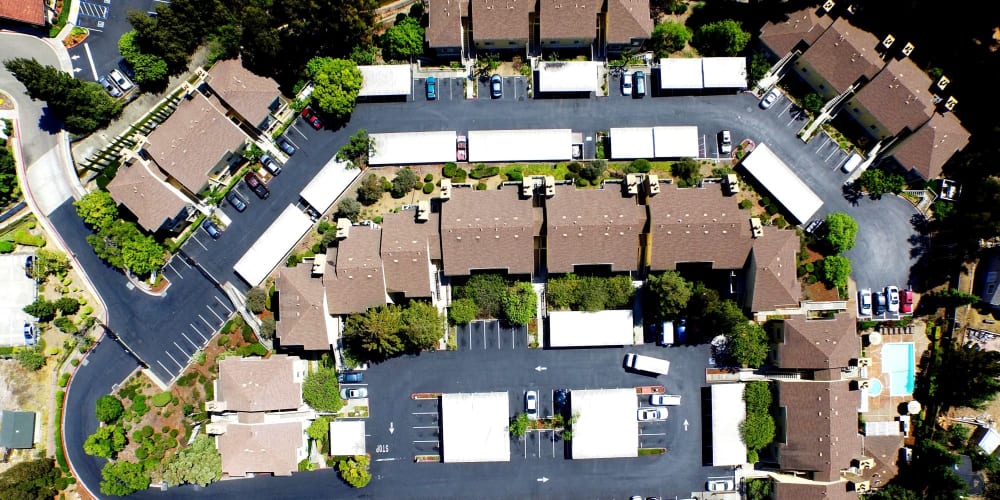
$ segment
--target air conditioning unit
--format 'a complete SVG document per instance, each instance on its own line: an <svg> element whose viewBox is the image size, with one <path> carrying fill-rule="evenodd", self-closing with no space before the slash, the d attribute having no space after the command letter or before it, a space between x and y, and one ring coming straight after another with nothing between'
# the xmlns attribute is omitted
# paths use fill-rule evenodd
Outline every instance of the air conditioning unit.
<svg viewBox="0 0 1000 500"><path fill-rule="evenodd" d="M875 460L872 458L865 458L859 461L859 467L862 471L868 469L874 468L875 464Z"/></svg>
<svg viewBox="0 0 1000 500"><path fill-rule="evenodd" d="M422 200L417 203L416 220L420 222L425 222L429 220L430 208L430 202L427 200Z"/></svg>
<svg viewBox="0 0 1000 500"><path fill-rule="evenodd" d="M750 218L750 221L752 233L752 237L756 239L763 236L763 227L760 218Z"/></svg>
<svg viewBox="0 0 1000 500"><path fill-rule="evenodd" d="M907 42L901 51L904 57L909 57L915 48L915 47L916 46L909 42Z"/></svg>
<svg viewBox="0 0 1000 500"><path fill-rule="evenodd" d="M887 49L891 47L895 41L895 37L891 34L889 34L883 39L882 44L885 49Z"/></svg>
<svg viewBox="0 0 1000 500"><path fill-rule="evenodd" d="M855 492L860 493L867 493L870 489L870 481L862 481L860 482L851 482L851 486L852 485Z"/></svg>
<svg viewBox="0 0 1000 500"><path fill-rule="evenodd" d="M872 362L871 358L858 358L857 362L857 366L860 367L867 367L871 366L871 362Z"/></svg>
<svg viewBox="0 0 1000 500"><path fill-rule="evenodd" d="M865 380L860 380L858 383L858 387L860 390L864 390L869 388L870 386L870 380L868 379L863 379Z"/></svg>
<svg viewBox="0 0 1000 500"><path fill-rule="evenodd" d="M939 80L938 80L936 84L937 86L940 90L944 90L950 83L950 79L949 79L945 76L941 76Z"/></svg>
<svg viewBox="0 0 1000 500"><path fill-rule="evenodd" d="M648 195L651 196L658 194L660 191L659 179L657 174L648 174L646 177L646 181L648 189Z"/></svg>
<svg viewBox="0 0 1000 500"><path fill-rule="evenodd" d="M639 175L632 173L628 173L630 174L626 174L626 188L627 194L632 195L637 195L638 193Z"/></svg>
<svg viewBox="0 0 1000 500"><path fill-rule="evenodd" d="M450 199L452 187L451 183L451 179L441 179L440 183L440 197L442 200L446 200Z"/></svg>
<svg viewBox="0 0 1000 500"><path fill-rule="evenodd" d="M351 223L350 219L344 218L339 218L336 222L337 226L335 237L338 239L345 239L349 237L350 228L352 224Z"/></svg>
<svg viewBox="0 0 1000 500"><path fill-rule="evenodd" d="M949 111L953 111L955 106L957 105L957 99L952 96L950 96L946 101L944 105L945 109Z"/></svg>
<svg viewBox="0 0 1000 500"><path fill-rule="evenodd" d="M822 9L827 13L831 12L832 10L835 6L835 2L832 0L828 0L822 5Z"/></svg>

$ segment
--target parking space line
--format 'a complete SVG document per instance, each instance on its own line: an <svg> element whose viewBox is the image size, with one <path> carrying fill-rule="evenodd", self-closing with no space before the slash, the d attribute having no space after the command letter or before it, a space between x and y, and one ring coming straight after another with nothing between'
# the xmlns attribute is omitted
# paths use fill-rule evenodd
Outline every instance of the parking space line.
<svg viewBox="0 0 1000 500"><path fill-rule="evenodd" d="M186 334L182 332L182 336L190 343L191 343L194 348L195 346L195 349L199 349L198 345L193 342Z"/></svg>
<svg viewBox="0 0 1000 500"><path fill-rule="evenodd" d="M189 327L190 326L207 342L207 340L203 334L192 324L194 323L189 323Z"/></svg>
<svg viewBox="0 0 1000 500"><path fill-rule="evenodd" d="M216 313L207 305L204 306L214 315L220 320L220 323L224 323L226 321Z"/></svg>
<svg viewBox="0 0 1000 500"><path fill-rule="evenodd" d="M185 368L184 367L184 366L179 363L168 351L164 351L178 366L181 369Z"/></svg>
<svg viewBox="0 0 1000 500"><path fill-rule="evenodd" d="M468 334L469 339L468 343L470 351L472 348L472 342L471 338L472 334L472 325L470 322L468 330L469 336Z"/></svg>
<svg viewBox="0 0 1000 500"><path fill-rule="evenodd" d="M204 317L199 314L198 315L198 316L204 323L210 327L208 328L215 328L214 325L213 325L207 321Z"/></svg>
<svg viewBox="0 0 1000 500"><path fill-rule="evenodd" d="M208 251L207 247L206 247L198 240L196 236L198 233L196 232L191 235L190 240L194 241L205 250ZM201 228L202 232L203 231L205 229Z"/></svg>
<svg viewBox="0 0 1000 500"><path fill-rule="evenodd" d="M665 433L641 433L638 435L643 436L664 436L667 434Z"/></svg>
<svg viewBox="0 0 1000 500"><path fill-rule="evenodd" d="M501 341L500 334L501 330L500 327L499 322L497 322L493 324L497 325L496 326L497 346L498 351L501 350Z"/></svg>
<svg viewBox="0 0 1000 500"><path fill-rule="evenodd" d="M434 425L436 426L412 426L413 429L436 429L440 426Z"/></svg>
<svg viewBox="0 0 1000 500"><path fill-rule="evenodd" d="M788 111L792 105L792 102L789 100L787 105L785 107L781 112L782 114Z"/></svg>
<svg viewBox="0 0 1000 500"><path fill-rule="evenodd" d="M824 162L828 162L833 155L838 151L834 150L828 155L824 161Z"/></svg>
<svg viewBox="0 0 1000 500"><path fill-rule="evenodd" d="M411 412L412 415L436 415L439 413L437 412Z"/></svg>
<svg viewBox="0 0 1000 500"><path fill-rule="evenodd" d="M89 44L85 42L84 45L84 49L92 72L94 77L94 80L98 80L98 75L92 56L91 51L89 47Z"/></svg>
<svg viewBox="0 0 1000 500"><path fill-rule="evenodd" d="M179 259L182 263L190 269L191 269L194 267L187 263L185 259L181 258L182 259ZM176 259L172 259L172 261L174 260Z"/></svg>
<svg viewBox="0 0 1000 500"><path fill-rule="evenodd" d="M308 140L308 138L300 131L295 126L296 121L292 121L294 122L288 128L293 130L301 136L304 140Z"/></svg>
<svg viewBox="0 0 1000 500"><path fill-rule="evenodd" d="M487 349L486 340L486 323L484 322L482 323L483 341L483 349L485 350Z"/></svg>
<svg viewBox="0 0 1000 500"><path fill-rule="evenodd" d="M172 262L167 264L167 268L168 266L176 275L182 279L186 279L172 266Z"/></svg>
<svg viewBox="0 0 1000 500"><path fill-rule="evenodd" d="M176 341L172 341L172 342L180 351L186 355L187 355L187 353ZM197 347L195 347L196 352L197 351Z"/></svg>
<svg viewBox="0 0 1000 500"><path fill-rule="evenodd" d="M158 360L157 359L157 363L169 374L171 374L170 370Z"/></svg>
<svg viewBox="0 0 1000 500"><path fill-rule="evenodd" d="M213 297L219 304L223 306L223 307L228 313L232 314L233 310L228 307L222 300L218 298L218 296L213 295Z"/></svg>

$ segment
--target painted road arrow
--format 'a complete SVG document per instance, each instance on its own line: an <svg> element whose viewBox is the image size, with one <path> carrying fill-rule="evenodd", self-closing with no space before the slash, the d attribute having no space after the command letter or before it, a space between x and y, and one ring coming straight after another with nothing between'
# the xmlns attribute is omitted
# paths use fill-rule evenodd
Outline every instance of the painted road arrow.
<svg viewBox="0 0 1000 500"><path fill-rule="evenodd" d="M390 434L393 434L394 432L394 423L392 422L390 422L389 426L389 430Z"/></svg>
<svg viewBox="0 0 1000 500"><path fill-rule="evenodd" d="M540 477L542 478L537 478L536 481L539 482L545 483L549 481L549 478L545 477Z"/></svg>
<svg viewBox="0 0 1000 500"><path fill-rule="evenodd" d="M685 419L683 423L684 429L685 431L689 431L688 430L689 423L687 419Z"/></svg>
<svg viewBox="0 0 1000 500"><path fill-rule="evenodd" d="M547 370L547 367L542 366L538 366L534 368L536 369L535 370L539 372Z"/></svg>

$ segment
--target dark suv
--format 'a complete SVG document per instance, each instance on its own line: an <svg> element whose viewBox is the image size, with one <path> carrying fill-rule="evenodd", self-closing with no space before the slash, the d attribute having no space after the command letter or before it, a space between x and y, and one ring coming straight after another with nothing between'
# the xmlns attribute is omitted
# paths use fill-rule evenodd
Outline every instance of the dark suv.
<svg viewBox="0 0 1000 500"><path fill-rule="evenodd" d="M268 198L270 194L268 187L263 182L254 172L248 172L244 178L246 183L257 196L262 199Z"/></svg>

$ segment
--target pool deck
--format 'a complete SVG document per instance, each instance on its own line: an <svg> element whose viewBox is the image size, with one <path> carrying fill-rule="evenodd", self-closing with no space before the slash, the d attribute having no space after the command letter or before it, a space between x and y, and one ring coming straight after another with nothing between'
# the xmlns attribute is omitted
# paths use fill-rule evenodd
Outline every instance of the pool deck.
<svg viewBox="0 0 1000 500"><path fill-rule="evenodd" d="M882 348L887 343L914 343L914 360L917 364L930 344L925 334L925 325L921 322L914 322L912 326L912 333L890 334L882 333L882 343L878 345L869 345L865 347L866 356L872 360L871 365L868 369L868 378L877 378L884 387L878 396L869 396L869 411L863 414L865 421L870 422L895 420L901 414L899 410L901 405L914 399L912 395L894 396L889 395L891 385L888 373L883 373ZM915 370L920 368L915 366Z"/></svg>

